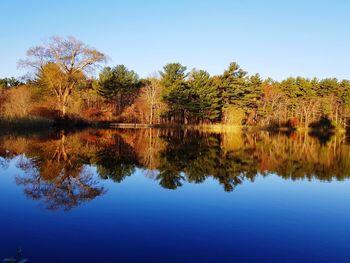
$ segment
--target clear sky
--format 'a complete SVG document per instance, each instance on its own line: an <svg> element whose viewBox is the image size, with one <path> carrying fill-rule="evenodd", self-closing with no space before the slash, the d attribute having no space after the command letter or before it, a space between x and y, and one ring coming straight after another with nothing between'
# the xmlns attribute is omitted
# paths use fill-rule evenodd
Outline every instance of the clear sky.
<svg viewBox="0 0 350 263"><path fill-rule="evenodd" d="M0 49L0 77L13 76L17 77L25 74L16 68L17 61L24 56L27 49L53 35L73 36L107 54L110 58L109 65L125 64L129 68L135 70L142 78L161 69L167 62L179 62L190 68L206 69L210 74L220 74L231 61L235 61L251 74L258 72L264 77L280 79L290 76L350 78L350 1L335 0L331 1L315 0L240 0L162 0L126 0L122 1L94 0L41 0L1 0L0 5L0 30L1 34Z"/></svg>

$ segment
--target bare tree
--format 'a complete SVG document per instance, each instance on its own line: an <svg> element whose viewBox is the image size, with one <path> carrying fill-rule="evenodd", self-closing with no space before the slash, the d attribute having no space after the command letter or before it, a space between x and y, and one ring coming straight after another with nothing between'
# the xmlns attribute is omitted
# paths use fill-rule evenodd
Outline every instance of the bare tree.
<svg viewBox="0 0 350 263"><path fill-rule="evenodd" d="M30 48L26 54L26 58L18 62L19 67L32 68L37 76L43 80L43 84L53 91L57 98L57 101L63 118L65 116L66 112L67 99L81 78L87 74L91 73L98 64L106 61L106 56L94 48L90 47L73 37L64 38L58 37L51 37L48 42L43 45Z"/></svg>
<svg viewBox="0 0 350 263"><path fill-rule="evenodd" d="M150 77L147 82L145 86L142 88L141 93L149 107L150 110L149 115L149 124L153 124L154 120L155 111L159 110L161 103L161 95L160 97L161 90L161 86L159 80L155 77Z"/></svg>

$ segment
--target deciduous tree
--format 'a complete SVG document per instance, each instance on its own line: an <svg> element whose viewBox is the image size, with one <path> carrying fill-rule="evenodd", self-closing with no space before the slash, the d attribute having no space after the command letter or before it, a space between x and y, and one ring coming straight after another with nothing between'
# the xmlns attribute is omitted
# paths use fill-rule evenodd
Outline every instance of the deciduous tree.
<svg viewBox="0 0 350 263"><path fill-rule="evenodd" d="M94 48L90 47L73 37L64 38L58 37L52 37L44 45L32 47L27 51L25 59L19 61L19 66L32 68L37 76L40 76L56 96L62 117L64 117L66 113L67 100L73 89L77 87L79 80L78 76L81 76L90 73L99 64L106 61L106 56L102 53ZM56 77L58 78L56 80L52 79Z"/></svg>

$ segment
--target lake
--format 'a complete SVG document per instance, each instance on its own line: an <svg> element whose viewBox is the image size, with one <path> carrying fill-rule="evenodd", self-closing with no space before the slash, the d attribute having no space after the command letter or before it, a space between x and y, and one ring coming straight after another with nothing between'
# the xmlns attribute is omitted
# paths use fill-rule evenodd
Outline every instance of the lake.
<svg viewBox="0 0 350 263"><path fill-rule="evenodd" d="M29 262L302 262L350 262L350 142L346 135L253 132L245 133L206 133L192 130L130 129L100 130L89 129L80 131L47 131L29 134L22 132L0 134L0 231L1 235L0 260L14 256L21 250L19 257L29 259Z"/></svg>

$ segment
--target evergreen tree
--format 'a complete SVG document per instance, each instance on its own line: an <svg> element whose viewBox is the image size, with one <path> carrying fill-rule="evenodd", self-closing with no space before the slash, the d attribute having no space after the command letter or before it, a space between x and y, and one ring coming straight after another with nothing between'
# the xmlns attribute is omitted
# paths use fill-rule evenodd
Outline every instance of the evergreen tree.
<svg viewBox="0 0 350 263"><path fill-rule="evenodd" d="M203 120L216 121L219 119L220 115L220 103L219 105L220 100L218 95L218 90L214 83L213 78L210 77L209 73L203 70L193 70L190 75L188 83L190 87L192 92L196 96L193 96L197 99L191 102L192 106L193 114L194 115Z"/></svg>
<svg viewBox="0 0 350 263"><path fill-rule="evenodd" d="M186 70L187 68L179 63L172 63L165 65L162 72L160 72L161 78L161 85L163 86L162 97L164 101L168 104L169 109L168 114L171 118L171 119L176 118L179 122L185 121L188 113L188 106L192 101L192 96L191 91L188 86L186 80L187 75Z"/></svg>
<svg viewBox="0 0 350 263"><path fill-rule="evenodd" d="M105 67L99 75L99 79L96 86L98 92L102 97L111 102L115 102L117 106L117 113L120 114L122 110L126 103L124 100L129 95L136 89L140 86L140 81L138 75L133 71L128 69L123 65L117 65L115 68Z"/></svg>
<svg viewBox="0 0 350 263"><path fill-rule="evenodd" d="M0 79L0 88L7 88L16 87L24 84L24 83L17 79L13 77L9 78L6 78Z"/></svg>
<svg viewBox="0 0 350 263"><path fill-rule="evenodd" d="M257 121L257 115L259 104L261 101L263 91L262 89L263 83L261 79L259 74L256 74L252 76L247 80L246 89L242 99L243 107L246 114L246 120L247 124L255 124Z"/></svg>
<svg viewBox="0 0 350 263"><path fill-rule="evenodd" d="M242 98L246 92L246 88L247 72L241 69L237 63L234 62L230 64L227 70L226 69L221 77L221 85L220 85L223 102L223 107L227 107L230 105L238 106L238 107L242 105Z"/></svg>

